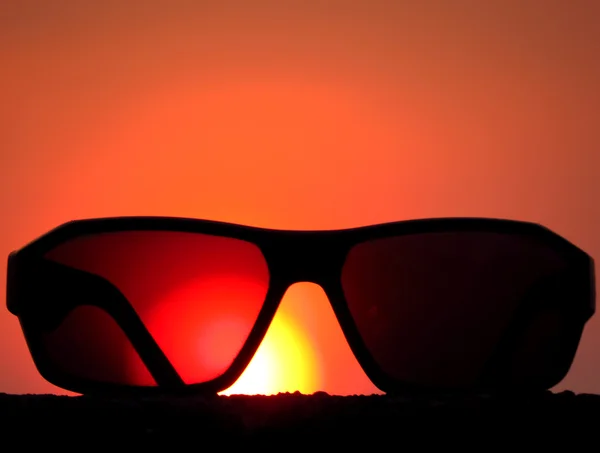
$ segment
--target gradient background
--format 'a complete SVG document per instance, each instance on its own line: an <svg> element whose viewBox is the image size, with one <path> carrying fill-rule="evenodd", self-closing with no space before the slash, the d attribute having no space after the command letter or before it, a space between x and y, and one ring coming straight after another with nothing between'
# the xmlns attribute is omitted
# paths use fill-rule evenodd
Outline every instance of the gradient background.
<svg viewBox="0 0 600 453"><path fill-rule="evenodd" d="M600 258L599 158L600 132L600 3L594 0L485 1L241 2L76 1L6 0L0 5L0 257L64 221L76 218L123 215L165 215L198 217L280 228L340 228L418 217L467 215L516 218L543 223ZM320 390L342 394L374 391L349 352L320 287L300 283L291 288L282 303L278 326L294 338L286 354L305 377L289 384L303 391ZM0 392L60 392L36 374L17 321L3 307L0 311ZM600 317L589 323L574 364L560 388L600 393ZM0 263L0 287L5 285L5 262ZM294 329L280 327L293 321Z"/></svg>

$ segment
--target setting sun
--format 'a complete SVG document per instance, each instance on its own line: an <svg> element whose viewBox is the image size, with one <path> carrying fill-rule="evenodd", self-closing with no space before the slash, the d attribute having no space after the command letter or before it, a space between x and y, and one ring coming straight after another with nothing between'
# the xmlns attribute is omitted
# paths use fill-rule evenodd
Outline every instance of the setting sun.
<svg viewBox="0 0 600 453"><path fill-rule="evenodd" d="M316 284L303 282L292 285L283 297L277 312L259 348L243 374L231 387L220 393L222 395L245 394L273 394L298 391L305 394L309 394L319 391L329 391L335 387L335 393L340 395L380 393L363 372L346 341L324 291ZM344 370L343 374L336 374L335 370Z"/></svg>
<svg viewBox="0 0 600 453"><path fill-rule="evenodd" d="M245 394L259 394L270 395L285 392L313 393L319 389L318 365L309 341L284 313L277 313L263 341L246 370L233 386L221 393L222 395Z"/></svg>

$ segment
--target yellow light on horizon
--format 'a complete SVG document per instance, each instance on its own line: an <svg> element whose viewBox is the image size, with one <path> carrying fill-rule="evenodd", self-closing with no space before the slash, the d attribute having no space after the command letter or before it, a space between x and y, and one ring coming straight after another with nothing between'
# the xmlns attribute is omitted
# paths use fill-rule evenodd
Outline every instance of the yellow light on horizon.
<svg viewBox="0 0 600 453"><path fill-rule="evenodd" d="M238 380L229 388L219 393L221 395L243 394L248 395L271 395L282 393L298 391L305 394L310 394L319 390L320 382L319 374L320 368L311 343L285 314L278 312L275 316L268 331L250 363Z"/></svg>

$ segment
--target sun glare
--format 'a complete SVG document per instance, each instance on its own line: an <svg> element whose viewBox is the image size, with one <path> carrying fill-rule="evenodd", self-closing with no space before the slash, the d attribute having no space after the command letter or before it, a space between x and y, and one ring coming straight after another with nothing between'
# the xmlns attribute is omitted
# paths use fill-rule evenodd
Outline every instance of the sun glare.
<svg viewBox="0 0 600 453"><path fill-rule="evenodd" d="M246 369L234 384L219 394L272 395L297 391L307 395L321 390L342 395L363 393L370 394L379 392L365 375L349 347L325 293L320 286L304 282L292 285L284 296L264 338ZM142 312L142 317L166 354L186 383L206 382L219 376L226 371L243 345L262 305L264 288L250 280L212 278L195 280L166 295L147 312ZM131 378L143 385L151 378L141 362L130 357L128 373ZM212 302L203 304L197 302L204 300Z"/></svg>
<svg viewBox="0 0 600 453"><path fill-rule="evenodd" d="M269 329L251 362L235 384L219 394L224 395L244 394L251 395L261 394L266 395L297 391L308 394L313 393L319 389L318 368L310 343L298 328L282 313L277 313Z"/></svg>

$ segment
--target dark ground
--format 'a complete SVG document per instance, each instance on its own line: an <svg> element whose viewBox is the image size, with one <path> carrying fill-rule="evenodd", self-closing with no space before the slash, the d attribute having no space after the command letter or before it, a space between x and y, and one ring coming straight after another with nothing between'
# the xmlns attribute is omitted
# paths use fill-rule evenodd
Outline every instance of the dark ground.
<svg viewBox="0 0 600 453"><path fill-rule="evenodd" d="M314 395L282 394L275 396L253 396L122 399L41 395L14 395L0 394L0 435L3 440L0 451L25 450L30 446L39 450L40 446L62 449L75 447L81 451L93 450L101 445L117 448L124 442L139 447L170 447L162 450L198 449L206 451L231 446L269 445L281 450L308 445L314 449L323 444L364 449L368 446L388 450L421 450L427 447L472 446L479 452L502 446L519 451L527 443L536 449L551 446L553 451L567 447L568 451L597 450L600 443L600 395L546 392L534 395L477 396L465 397L335 396L319 393Z"/></svg>

